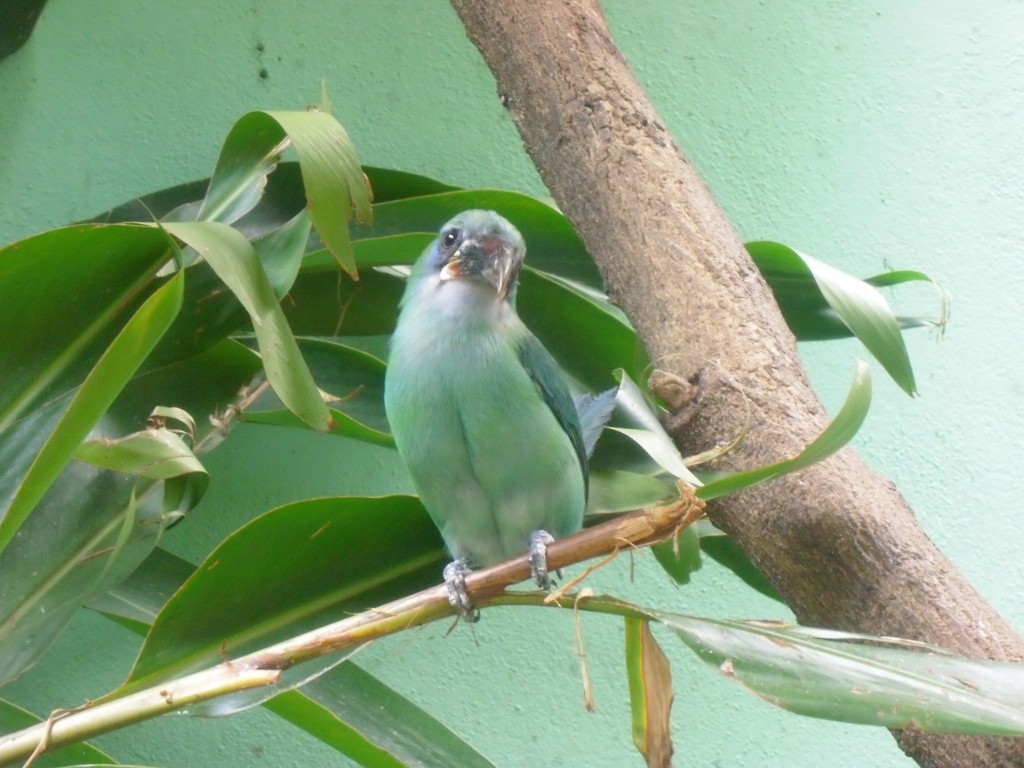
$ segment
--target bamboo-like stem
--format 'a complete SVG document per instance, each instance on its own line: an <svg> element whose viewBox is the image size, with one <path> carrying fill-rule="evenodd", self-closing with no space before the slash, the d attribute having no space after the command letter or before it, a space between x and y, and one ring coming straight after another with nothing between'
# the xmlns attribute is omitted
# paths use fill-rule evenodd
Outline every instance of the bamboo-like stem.
<svg viewBox="0 0 1024 768"><path fill-rule="evenodd" d="M221 696L278 684L283 671L301 663L357 646L374 639L453 615L445 585L439 585L196 673L123 695L117 692L73 710L60 710L45 722L0 738L0 767L163 714L177 712ZM679 482L680 498L675 502L632 512L551 544L548 548L548 565L554 570L623 549L633 549L666 540L704 515L704 503L695 496L693 489ZM545 605L545 592L505 592L508 587L530 578L530 568L526 555L467 575L465 588L476 606L523 604ZM578 609L635 615L636 610L608 599L589 598L578 601Z"/></svg>

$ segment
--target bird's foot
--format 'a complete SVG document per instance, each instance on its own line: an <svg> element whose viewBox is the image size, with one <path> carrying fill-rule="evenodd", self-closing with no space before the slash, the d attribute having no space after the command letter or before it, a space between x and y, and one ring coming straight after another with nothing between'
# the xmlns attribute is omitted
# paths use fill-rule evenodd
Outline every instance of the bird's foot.
<svg viewBox="0 0 1024 768"><path fill-rule="evenodd" d="M480 619L479 611L474 607L466 591L465 578L471 571L466 560L461 558L453 561L446 566L443 571L443 576L447 590L449 603L456 609L461 619L470 623L474 623Z"/></svg>
<svg viewBox="0 0 1024 768"><path fill-rule="evenodd" d="M532 578L541 589L550 589L551 585L547 562L547 546L555 541L554 537L545 530L535 530L530 535L528 541L529 545L528 554Z"/></svg>

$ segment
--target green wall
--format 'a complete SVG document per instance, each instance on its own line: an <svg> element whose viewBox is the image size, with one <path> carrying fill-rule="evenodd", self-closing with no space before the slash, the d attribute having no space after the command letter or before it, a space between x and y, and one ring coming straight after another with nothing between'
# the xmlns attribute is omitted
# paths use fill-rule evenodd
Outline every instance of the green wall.
<svg viewBox="0 0 1024 768"><path fill-rule="evenodd" d="M1011 0L956 3L780 3L605 0L614 35L669 125L744 237L780 240L861 275L899 266L926 270L955 295L953 321L942 344L922 331L908 337L922 396L910 401L876 369L876 403L856 447L898 484L930 534L1009 621L1024 629L1019 500L1024 494L1019 443L1023 381L1017 311L1024 285L1017 268L1024 235L1024 56L1024 6ZM0 67L0 243L93 214L135 195L208 174L232 120L251 108L298 108L316 99L321 78L365 162L419 172L460 184L544 191L499 103L489 74L445 0L247 2L53 1L28 46ZM431 627L379 643L359 655L366 668L439 715L503 766L640 765L630 743L619 623L589 616L583 623L598 712L583 711L572 627L559 615L494 612L475 628ZM885 731L796 718L770 707L712 673L665 636L675 664L677 763L696 766L909 766ZM163 720L99 740L123 759L168 766L341 765L338 756L260 710L227 721ZM214 483L198 514L229 521L288 500L267 497L258 480L269 471L294 477L294 496L408 489L393 453L365 457L393 471L386 488L369 488L338 448L316 445L322 465L297 464L295 454L317 435L297 435L268 457L264 432L250 426L209 457ZM138 640L84 611L47 661L13 688L18 700L44 711L102 693L128 673L114 663ZM738 617L785 617L778 605L757 599L710 564L685 590L670 586L648 556L639 556L635 586L625 557L598 575L592 586L698 614ZM801 350L826 403L837 407L861 349L848 343ZM188 524L174 528L169 545L195 555L211 542L192 541ZM63 701L42 700L38 692L58 677L67 693ZM234 487L218 481L218 466L250 472ZM928 306L931 297L907 290L896 297L906 307Z"/></svg>

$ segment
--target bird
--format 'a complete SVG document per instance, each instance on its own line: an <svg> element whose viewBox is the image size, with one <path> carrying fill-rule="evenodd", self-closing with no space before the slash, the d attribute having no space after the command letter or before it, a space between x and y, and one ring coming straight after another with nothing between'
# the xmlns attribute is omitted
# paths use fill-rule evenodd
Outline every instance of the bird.
<svg viewBox="0 0 1024 768"><path fill-rule="evenodd" d="M524 238L510 222L494 211L466 210L447 222L411 269L390 343L384 391L385 407L393 438L423 505L440 532L453 561L443 570L450 601L464 620L475 621L480 616L465 592L465 578L472 568L485 567L528 552L533 578L539 587L550 587L546 558L547 544L581 529L588 491L588 455L614 405L614 390L573 400L566 378L554 358L519 318L515 305L518 280L525 256ZM577 405L584 411L583 428Z"/></svg>

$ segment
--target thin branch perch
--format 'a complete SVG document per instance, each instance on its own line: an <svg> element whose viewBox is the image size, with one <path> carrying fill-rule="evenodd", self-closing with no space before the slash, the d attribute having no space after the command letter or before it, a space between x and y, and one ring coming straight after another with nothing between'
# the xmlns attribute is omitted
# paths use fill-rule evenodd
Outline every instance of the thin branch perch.
<svg viewBox="0 0 1024 768"><path fill-rule="evenodd" d="M227 694L277 685L284 671L301 663L358 646L373 639L451 616L456 612L449 604L445 585L440 585L392 602L197 673L146 688L60 712L43 723L0 738L0 767L72 743L79 742L133 723L182 710ZM548 563L554 570L625 548L641 547L671 538L680 528L690 525L703 515L704 505L687 485L679 483L680 499L674 503L638 510L553 543L548 548ZM470 574L466 580L467 592L479 608L511 596L517 603L531 601L544 606L545 593L506 593L506 589L531 577L526 555ZM593 609L609 610L597 603Z"/></svg>

